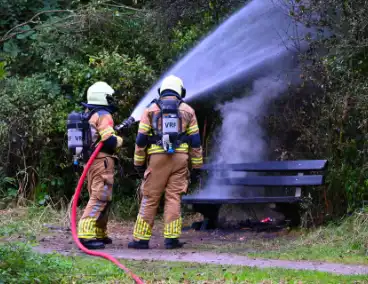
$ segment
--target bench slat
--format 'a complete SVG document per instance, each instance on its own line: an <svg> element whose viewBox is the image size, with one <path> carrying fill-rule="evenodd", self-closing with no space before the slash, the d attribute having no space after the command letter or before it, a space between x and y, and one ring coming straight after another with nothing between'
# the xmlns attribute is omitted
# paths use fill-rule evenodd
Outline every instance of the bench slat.
<svg viewBox="0 0 368 284"><path fill-rule="evenodd" d="M200 198L193 196L184 196L182 199L182 203L185 204L236 204L271 203L296 203L301 201L301 198L300 198L293 196L271 197L256 197L234 198L228 198L224 199L224 198L220 199L206 198Z"/></svg>
<svg viewBox="0 0 368 284"><path fill-rule="evenodd" d="M255 186L269 186L271 187L288 186L294 187L299 186L303 186L322 185L324 182L324 177L321 175L306 175L304 176L254 176L235 178L219 178L215 180L219 183L217 184L230 185Z"/></svg>
<svg viewBox="0 0 368 284"><path fill-rule="evenodd" d="M324 170L327 166L327 160L301 160L297 161L268 161L253 163L227 164L207 164L202 167L203 170L221 170L244 171L255 172L259 171L264 172L286 172L309 171L319 171Z"/></svg>

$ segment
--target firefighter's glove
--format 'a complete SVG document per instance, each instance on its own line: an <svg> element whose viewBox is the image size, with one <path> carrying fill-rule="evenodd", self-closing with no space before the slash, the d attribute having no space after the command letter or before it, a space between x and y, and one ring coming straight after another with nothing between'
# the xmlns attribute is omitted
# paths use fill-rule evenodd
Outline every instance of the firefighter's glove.
<svg viewBox="0 0 368 284"><path fill-rule="evenodd" d="M145 166L135 166L135 169L140 177L143 178L144 176L144 175L146 168Z"/></svg>
<svg viewBox="0 0 368 284"><path fill-rule="evenodd" d="M117 140L117 148L118 148L122 147L123 141L122 137L118 136L116 136Z"/></svg>
<svg viewBox="0 0 368 284"><path fill-rule="evenodd" d="M190 174L190 178L191 184L194 184L198 182L201 175L201 173L200 169L192 169L191 173Z"/></svg>

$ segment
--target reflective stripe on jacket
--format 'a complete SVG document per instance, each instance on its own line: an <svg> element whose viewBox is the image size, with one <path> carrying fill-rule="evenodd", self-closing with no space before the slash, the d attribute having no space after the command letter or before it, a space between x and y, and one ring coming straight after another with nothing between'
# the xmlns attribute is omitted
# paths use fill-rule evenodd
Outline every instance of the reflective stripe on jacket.
<svg viewBox="0 0 368 284"><path fill-rule="evenodd" d="M94 144L98 141L103 141L104 145L99 156L103 156L106 154L113 154L117 148L121 148L123 140L122 137L116 135L114 128L114 122L112 116L109 112L102 110L103 111L98 111L92 115L89 121L91 128L92 143Z"/></svg>
<svg viewBox="0 0 368 284"><path fill-rule="evenodd" d="M180 104L179 109L182 121L182 130L185 131L189 138L190 143L182 143L174 151L178 153L188 153L190 156L193 169L194 168L199 168L203 165L202 150L199 132L199 129L195 112L189 105L184 102ZM148 145L148 137L152 136L153 132L152 125L152 120L153 116L159 114L160 110L157 104L153 103L146 108L143 113L140 120L135 148L134 163L135 166L140 166L145 164L147 155L165 153L165 151L162 147L155 144ZM160 98L163 99L178 99L172 96ZM161 119L159 119L158 125L161 129Z"/></svg>

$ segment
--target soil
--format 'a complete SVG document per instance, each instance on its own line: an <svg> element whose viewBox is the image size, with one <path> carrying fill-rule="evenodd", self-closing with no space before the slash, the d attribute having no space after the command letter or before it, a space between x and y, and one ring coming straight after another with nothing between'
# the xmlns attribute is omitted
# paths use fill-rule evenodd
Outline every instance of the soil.
<svg viewBox="0 0 368 284"><path fill-rule="evenodd" d="M181 241L186 243L183 249L168 251L163 248L163 239L162 235L163 227L162 223L158 222L155 226L152 238L150 242L150 250L141 250L139 251L127 249L127 245L132 237L133 223L126 222L122 223L110 222L109 227L109 235L113 240L113 244L107 246L104 252L108 253L120 259L170 261L191 262L228 265L255 266L260 268L271 267L278 267L288 269L313 270L321 271L339 274L368 274L368 266L350 265L318 262L302 261L291 261L277 260L255 259L244 256L238 255L230 250L226 253L217 253L213 251L199 251L198 248L202 246L219 246L231 243L237 244L252 239L265 239L281 238L285 240L297 237L289 233L285 230L277 232L267 232L257 233L245 228L242 230L232 230L196 231L189 229L184 230L182 236ZM62 254L69 255L82 254L73 242L70 230L67 228L48 226L49 232L38 238L39 246L34 248L37 252L44 253L57 252Z"/></svg>
<svg viewBox="0 0 368 284"><path fill-rule="evenodd" d="M180 241L185 242L185 249L195 249L201 246L223 245L231 243L235 245L240 244L250 239L260 238L266 240L283 237L285 239L291 239L297 236L290 234L285 230L273 232L262 232L258 233L250 230L250 228L244 228L236 230L219 230L197 231L184 226ZM61 227L55 227L44 225L49 228L49 233L43 235L38 238L41 247L51 248L56 250L71 251L75 246L72 239L70 229ZM134 223L132 222L125 222L121 223L115 222L110 222L108 226L109 237L113 239L113 244L109 245L109 248L115 250L127 248L128 243L132 238ZM150 242L150 249L163 249L163 242L164 240L162 235L163 229L163 224L160 222L156 222Z"/></svg>

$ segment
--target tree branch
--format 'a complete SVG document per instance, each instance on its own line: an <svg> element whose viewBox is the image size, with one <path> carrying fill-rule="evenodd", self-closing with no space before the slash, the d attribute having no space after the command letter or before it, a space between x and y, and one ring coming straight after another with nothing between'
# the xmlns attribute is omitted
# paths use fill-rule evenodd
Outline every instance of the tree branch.
<svg viewBox="0 0 368 284"><path fill-rule="evenodd" d="M36 18L43 14L52 13L60 13L67 12L72 13L75 11L71 10L46 10L48 11L43 11L39 12L33 16L28 20L27 21L17 25L12 28L5 33L0 40L0 43L2 43L9 39L10 39L19 34L29 31L29 30L24 31L12 32L19 28L24 26L30 23L38 23L34 21Z"/></svg>
<svg viewBox="0 0 368 284"><path fill-rule="evenodd" d="M116 3L116 4L102 3L104 5L112 7L121 8L134 11L139 12L144 12L142 13L146 12L145 10L141 9L134 8L126 5L120 4L118 4L116 2L112 1L110 2L115 3ZM106 1L109 2L111 1Z"/></svg>

